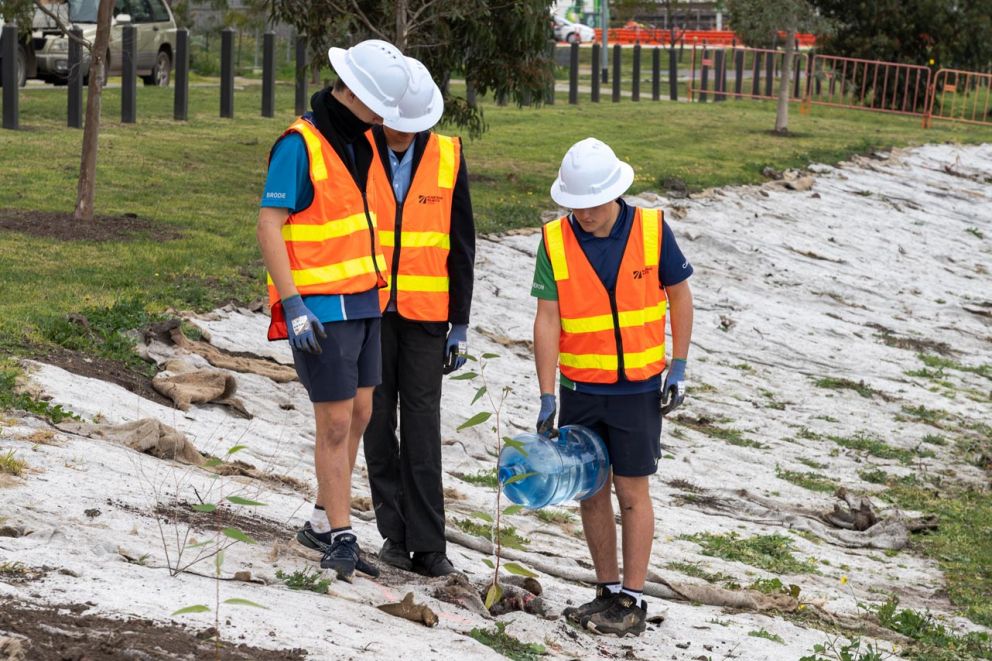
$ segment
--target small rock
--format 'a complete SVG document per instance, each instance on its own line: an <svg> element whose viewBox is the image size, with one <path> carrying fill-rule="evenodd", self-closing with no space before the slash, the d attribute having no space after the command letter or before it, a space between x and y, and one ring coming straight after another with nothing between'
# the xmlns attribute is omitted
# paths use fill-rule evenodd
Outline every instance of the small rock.
<svg viewBox="0 0 992 661"><path fill-rule="evenodd" d="M102 514L101 510L97 508L92 508L84 510L84 514L89 518L96 518Z"/></svg>
<svg viewBox="0 0 992 661"><path fill-rule="evenodd" d="M682 643L677 643L674 645L678 648L683 649L688 649L690 645L690 642L686 642Z"/></svg>
<svg viewBox="0 0 992 661"><path fill-rule="evenodd" d="M17 538L25 536L30 533L25 528L18 526L12 526L7 525L3 526L0 526L0 537L8 537Z"/></svg>
<svg viewBox="0 0 992 661"><path fill-rule="evenodd" d="M59 574L65 575L78 578L82 575L80 573L74 570L66 568L60 568L58 571Z"/></svg>
<svg viewBox="0 0 992 661"><path fill-rule="evenodd" d="M235 572L233 576L234 580L246 582L252 582L252 576L251 571L245 570Z"/></svg>

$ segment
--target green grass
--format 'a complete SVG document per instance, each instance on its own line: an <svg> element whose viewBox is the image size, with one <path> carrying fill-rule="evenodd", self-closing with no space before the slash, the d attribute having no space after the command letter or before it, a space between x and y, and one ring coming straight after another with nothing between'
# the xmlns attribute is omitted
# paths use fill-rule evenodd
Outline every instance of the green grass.
<svg viewBox="0 0 992 661"><path fill-rule="evenodd" d="M895 480L884 494L885 498L901 508L938 515L939 527L927 534L914 537L914 546L939 563L946 580L946 589L951 602L967 617L976 623L988 627L992 627L992 600L988 599L992 591L992 499L987 489L952 487L937 490L924 484Z"/></svg>
<svg viewBox="0 0 992 661"><path fill-rule="evenodd" d="M496 622L494 628L490 629L474 628L470 631L469 636L479 642L491 648L498 653L515 661L535 661L540 657L546 654L546 648L540 643L525 643L506 632L507 622Z"/></svg>
<svg viewBox="0 0 992 661"><path fill-rule="evenodd" d="M915 643L902 656L919 661L950 661L958 659L992 659L992 639L987 632L975 632L959 635L937 622L931 613L908 609L898 609L899 599L894 596L875 610L875 615L880 625L912 639Z"/></svg>
<svg viewBox="0 0 992 661"><path fill-rule="evenodd" d="M0 231L0 354L27 355L56 342L84 343L78 329L66 328L67 315L84 310L112 316L130 301L139 301L142 312L153 317L168 308L206 310L229 300L248 301L264 295L263 271L254 235L258 201L264 182L267 156L274 140L293 119L293 86L277 84L277 117L260 118L261 89L252 83L235 94L235 121L219 118L219 87L195 87L190 89L190 121L172 121L173 89L139 88L137 124L120 124L120 89L106 88L97 175L96 213L107 216L132 213L175 235L164 241L148 235L102 242L56 240L8 231ZM592 134L608 142L638 172L631 193L658 189L660 181L681 180L692 190L721 185L760 182L762 167L801 167L812 161L834 162L871 149L936 142L992 142L992 128L946 124L924 131L916 119L820 108L807 115L791 112L790 138L772 137L775 103L752 102L694 105L651 101L568 105L559 93L556 105L539 108L498 107L482 100L489 131L481 139L465 143L478 229L483 233L539 224L541 212L555 207L546 193L565 151L575 141ZM74 204L82 131L65 128L65 90L45 88L21 91L21 131L1 131L0 207L70 212Z"/></svg>
<svg viewBox="0 0 992 661"><path fill-rule="evenodd" d="M324 578L321 571L314 569L305 568L301 570L296 570L288 574L279 569L276 570L276 577L284 583L291 589L296 590L311 591L320 594L327 594L331 583L330 579Z"/></svg>
<svg viewBox="0 0 992 661"><path fill-rule="evenodd" d="M488 522L479 522L466 519L456 519L452 521L457 527L468 534L487 539L491 539L493 525ZM519 534L514 526L500 525L500 541L502 546L515 549L524 550L531 540Z"/></svg>
<svg viewBox="0 0 992 661"><path fill-rule="evenodd" d="M921 404L915 407L903 405L901 411L912 419L934 426L939 426L940 422L945 419L950 415L947 411L929 408Z"/></svg>
<svg viewBox="0 0 992 661"><path fill-rule="evenodd" d="M688 576L702 579L709 583L720 583L732 581L732 577L721 572L711 572L703 568L699 563L679 561L675 561L666 563L665 567L674 571L677 571Z"/></svg>
<svg viewBox="0 0 992 661"><path fill-rule="evenodd" d="M784 645L784 641L779 635L769 632L764 629L760 630L753 630L748 632L748 635L752 637L762 638L776 642Z"/></svg>
<svg viewBox="0 0 992 661"><path fill-rule="evenodd" d="M782 469L776 465L776 477L787 481L796 485L812 491L831 493L835 491L839 485L837 482L817 473L791 471Z"/></svg>
<svg viewBox="0 0 992 661"><path fill-rule="evenodd" d="M9 450L5 453L0 453L0 474L7 474L15 476L20 476L27 467L27 463L23 460L16 458L14 450Z"/></svg>
<svg viewBox="0 0 992 661"><path fill-rule="evenodd" d="M815 381L814 385L819 388L832 389L848 389L854 391L864 398L872 398L878 391L866 384L863 380L856 382L849 379L841 378L825 377Z"/></svg>
<svg viewBox="0 0 992 661"><path fill-rule="evenodd" d="M893 459L907 464L912 462L917 457L934 457L933 451L925 450L919 450L915 451L899 448L889 445L882 440L865 432L860 432L848 437L832 435L828 435L827 438L840 446L860 452L864 452L869 455L885 459Z"/></svg>
<svg viewBox="0 0 992 661"><path fill-rule="evenodd" d="M547 508L536 510L536 515L538 519L545 523L554 524L568 524L573 522L577 519L574 514L566 510Z"/></svg>
<svg viewBox="0 0 992 661"><path fill-rule="evenodd" d="M813 559L799 560L793 555L794 543L792 539L786 536L777 534L767 535L757 535L747 538L741 538L735 531L725 534L702 533L691 535L683 535L678 538L694 542L702 546L704 555L717 557L727 560L742 562L776 574L816 573L816 563Z"/></svg>
<svg viewBox="0 0 992 661"><path fill-rule="evenodd" d="M16 391L16 384L17 378L21 371L19 367L11 361L6 359L0 359L0 410L19 409L43 417L56 424L66 419L80 420L79 416L63 408L59 404L54 405L46 401L36 399L28 394Z"/></svg>
<svg viewBox="0 0 992 661"><path fill-rule="evenodd" d="M498 483L496 468L480 470L473 474L458 475L459 478L471 484L487 487L495 489Z"/></svg>

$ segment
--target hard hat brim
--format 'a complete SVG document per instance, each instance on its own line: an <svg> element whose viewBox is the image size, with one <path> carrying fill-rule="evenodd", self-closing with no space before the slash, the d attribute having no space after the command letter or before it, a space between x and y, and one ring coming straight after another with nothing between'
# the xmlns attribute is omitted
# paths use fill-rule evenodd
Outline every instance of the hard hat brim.
<svg viewBox="0 0 992 661"><path fill-rule="evenodd" d="M444 111L443 95L436 83L432 83L434 88L430 112L418 117L406 117L398 116L394 119L384 119L384 126L397 131L415 133L428 130L435 126L442 116Z"/></svg>
<svg viewBox="0 0 992 661"><path fill-rule="evenodd" d="M328 52L329 62L334 70L344 83L355 95L360 101L376 114L382 117L383 121L392 120L398 117L399 113L398 107L389 106L378 99L371 91L366 88L354 74L346 62L347 49L331 47Z"/></svg>
<svg viewBox="0 0 992 661"><path fill-rule="evenodd" d="M571 194L562 190L562 183L559 175L553 183L550 192L552 199L563 208L572 209L587 209L605 204L618 198L626 192L633 182L634 178L633 168L628 164L621 161L619 165L621 173L617 181L613 186L598 192L582 195Z"/></svg>

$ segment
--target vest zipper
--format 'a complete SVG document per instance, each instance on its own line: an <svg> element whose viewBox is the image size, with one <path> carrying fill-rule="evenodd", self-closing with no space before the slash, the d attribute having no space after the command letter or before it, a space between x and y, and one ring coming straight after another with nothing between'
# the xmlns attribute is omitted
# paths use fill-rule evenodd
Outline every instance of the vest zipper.
<svg viewBox="0 0 992 661"><path fill-rule="evenodd" d="M616 300L616 287L607 290L610 302L614 328L614 332L617 351L618 367L617 377L619 381L625 370L622 338L620 328L618 308Z"/></svg>
<svg viewBox="0 0 992 661"><path fill-rule="evenodd" d="M363 189L362 195L364 211L369 231L370 243L370 252L372 257L374 269L378 280L385 280L385 279L379 269L376 257L375 242L375 232L376 230L371 218L367 198L367 193Z"/></svg>
<svg viewBox="0 0 992 661"><path fill-rule="evenodd" d="M394 252L391 266L392 280L390 284L390 291L389 304L396 305L396 312L399 313L398 304L398 295L397 291L398 285L398 270L400 258L401 245L402 213L405 200L402 204L395 199L395 191L394 198L396 211L394 221ZM407 192L407 197L409 197L409 188Z"/></svg>

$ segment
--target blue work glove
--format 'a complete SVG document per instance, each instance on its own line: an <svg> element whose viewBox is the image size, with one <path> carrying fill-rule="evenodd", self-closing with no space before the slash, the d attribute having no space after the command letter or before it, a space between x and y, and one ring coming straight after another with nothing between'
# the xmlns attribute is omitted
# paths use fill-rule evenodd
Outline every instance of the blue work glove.
<svg viewBox="0 0 992 661"><path fill-rule="evenodd" d="M305 305L300 295L294 295L282 300L286 320L289 340L293 348L303 352L319 355L322 351L318 338L323 339L327 337L321 322Z"/></svg>
<svg viewBox="0 0 992 661"><path fill-rule="evenodd" d="M538 434L547 438L553 438L557 436L558 432L554 426L555 422L556 406L556 398L554 394L542 394L540 398L541 406L537 421L536 430Z"/></svg>
<svg viewBox="0 0 992 661"><path fill-rule="evenodd" d="M443 374L448 374L461 368L467 361L465 355L467 352L467 324L453 324L448 334L445 347L443 370Z"/></svg>
<svg viewBox="0 0 992 661"><path fill-rule="evenodd" d="M686 386L684 381L686 361L685 359L673 359L668 368L661 391L661 411L662 415L666 415L680 406L684 402L686 391Z"/></svg>

